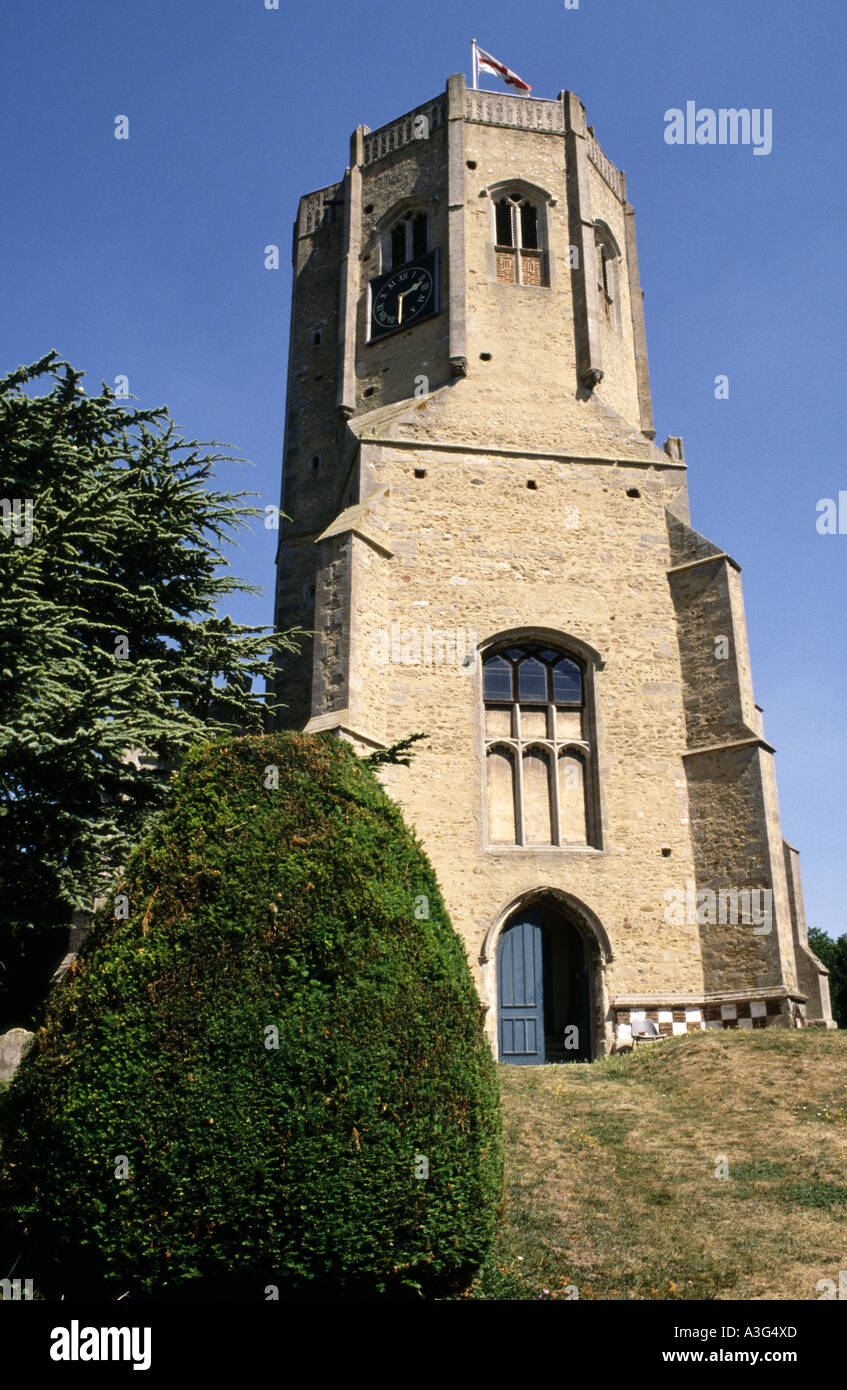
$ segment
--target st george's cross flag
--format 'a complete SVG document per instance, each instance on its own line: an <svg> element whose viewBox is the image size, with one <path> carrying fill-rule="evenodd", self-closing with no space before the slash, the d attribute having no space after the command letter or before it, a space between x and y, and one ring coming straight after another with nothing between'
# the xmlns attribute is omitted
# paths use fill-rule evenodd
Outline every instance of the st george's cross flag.
<svg viewBox="0 0 847 1390"><path fill-rule="evenodd" d="M523 91L528 92L532 90L530 85L526 83L507 67L479 47L474 39L472 45L473 71L473 87L477 87L478 72L489 73L502 79L508 84Z"/></svg>

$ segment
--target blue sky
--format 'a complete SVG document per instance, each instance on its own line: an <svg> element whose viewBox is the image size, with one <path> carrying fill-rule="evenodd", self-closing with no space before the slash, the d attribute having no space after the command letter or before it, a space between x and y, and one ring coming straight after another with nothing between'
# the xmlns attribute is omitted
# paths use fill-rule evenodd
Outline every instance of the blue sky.
<svg viewBox="0 0 847 1390"><path fill-rule="evenodd" d="M757 701L765 707L765 733L777 747L783 834L801 850L808 920L835 935L847 930L844 790L847 778L843 691L847 674L847 496L842 535L818 535L816 503L847 488L842 402L847 368L844 265L845 161L843 76L847 12L836 0L807 5L781 0L582 0L571 10L560 0L427 0L427 4L282 0L276 12L259 0L206 0L202 7L168 0L6 0L0 95L4 140L1 373L54 349L88 374L89 390L124 373L141 405L167 404L187 436L230 441L254 466L227 470L221 481L257 490L261 504L278 502L290 290L290 238L298 197L343 175L350 133L360 121L374 128L442 90L448 73L469 70L472 37L549 98L565 87L579 92L605 153L624 170L636 212L657 437L684 436L694 524L742 565ZM664 112L691 99L702 107L771 108L774 150L756 157L750 147L670 146L664 142ZM237 619L270 622L275 535L258 527L235 558L235 570L265 588L267 598L233 602ZM265 270L263 248L279 244L281 269ZM130 140L113 139L117 115L129 116ZM729 400L714 399L716 375L729 376Z"/></svg>

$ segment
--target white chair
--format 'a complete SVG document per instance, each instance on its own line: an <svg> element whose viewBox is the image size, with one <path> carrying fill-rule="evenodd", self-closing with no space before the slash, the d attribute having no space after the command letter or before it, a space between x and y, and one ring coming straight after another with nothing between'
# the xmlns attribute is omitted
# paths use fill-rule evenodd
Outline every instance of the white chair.
<svg viewBox="0 0 847 1390"><path fill-rule="evenodd" d="M656 1022L648 1017L641 1020L632 1020L631 1025L631 1030L634 1045L646 1041L653 1041L662 1037L661 1033Z"/></svg>

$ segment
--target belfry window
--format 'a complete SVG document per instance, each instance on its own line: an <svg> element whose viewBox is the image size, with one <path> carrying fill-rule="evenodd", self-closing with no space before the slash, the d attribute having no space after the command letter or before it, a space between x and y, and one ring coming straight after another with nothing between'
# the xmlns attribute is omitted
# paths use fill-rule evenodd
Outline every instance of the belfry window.
<svg viewBox="0 0 847 1390"><path fill-rule="evenodd" d="M388 249L390 260L385 269L395 269L426 253L428 246L427 214L423 212L415 212L401 218L393 224L389 232Z"/></svg>
<svg viewBox="0 0 847 1390"><path fill-rule="evenodd" d="M609 325L617 330L620 326L619 277L620 254L609 230L602 224L595 224L595 257L598 301L605 320Z"/></svg>
<svg viewBox="0 0 847 1390"><path fill-rule="evenodd" d="M506 283L542 286L545 282L543 252L541 242L539 208L530 200L518 193L502 196L495 204L495 247L497 280Z"/></svg>
<svg viewBox="0 0 847 1390"><path fill-rule="evenodd" d="M532 640L502 648L484 657L483 668L488 843L492 845L581 847L591 843L593 767L593 754L584 665L579 659L563 650Z"/></svg>
<svg viewBox="0 0 847 1390"><path fill-rule="evenodd" d="M611 323L613 301L611 290L611 275L610 260L606 246L601 242L598 246L598 286L599 296L606 320Z"/></svg>

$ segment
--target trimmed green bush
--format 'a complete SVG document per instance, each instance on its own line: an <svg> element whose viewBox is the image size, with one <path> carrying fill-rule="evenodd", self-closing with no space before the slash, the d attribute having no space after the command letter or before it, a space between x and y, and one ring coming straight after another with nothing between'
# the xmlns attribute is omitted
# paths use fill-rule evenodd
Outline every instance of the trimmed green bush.
<svg viewBox="0 0 847 1390"><path fill-rule="evenodd" d="M43 1292L209 1296L217 1292L262 1298L267 1284L291 1295L451 1294L465 1288L484 1258L494 1231L503 1178L497 1078L463 947L449 921L433 872L419 844L371 771L343 742L326 735L281 734L214 743L189 755L176 781L171 808L134 854L115 893L128 899L128 919L115 920L121 896L100 913L77 963L49 1000L47 1018L0 1107L4 1162L0 1204L15 1214L17 1239L3 1244Z"/></svg>

